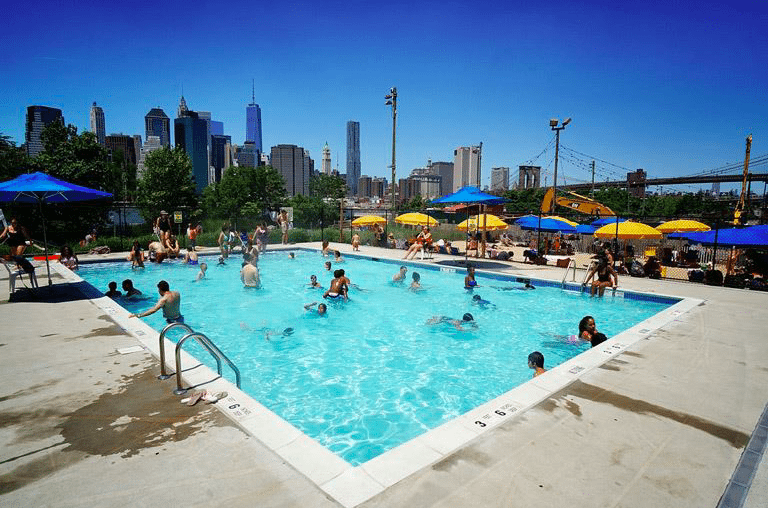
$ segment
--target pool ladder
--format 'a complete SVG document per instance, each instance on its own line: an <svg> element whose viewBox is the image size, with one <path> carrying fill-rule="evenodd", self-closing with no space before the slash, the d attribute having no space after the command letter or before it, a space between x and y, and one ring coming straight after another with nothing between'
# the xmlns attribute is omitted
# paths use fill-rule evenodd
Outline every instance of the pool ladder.
<svg viewBox="0 0 768 508"><path fill-rule="evenodd" d="M181 383L181 349L186 340L193 338L216 359L218 375L222 377L222 361L226 362L235 374L237 387L241 388L241 378L240 371L228 357L205 335L199 332L195 332L187 325L183 323L171 323L164 327L160 334L159 339L160 363L161 364L160 373L157 377L162 380L170 378L173 374L169 374L166 370L165 365L165 348L164 339L169 331L176 328L181 328L189 332L181 338L176 345L175 350L175 365L177 386L173 393L179 395L184 393L190 388L183 388Z"/></svg>
<svg viewBox="0 0 768 508"><path fill-rule="evenodd" d="M566 284L566 278L567 280L568 273L571 268L573 269L573 275L572 282L576 282L576 264L574 259L571 259L569 262L567 267L566 267L564 275L562 280L561 283L562 288L564 289Z"/></svg>

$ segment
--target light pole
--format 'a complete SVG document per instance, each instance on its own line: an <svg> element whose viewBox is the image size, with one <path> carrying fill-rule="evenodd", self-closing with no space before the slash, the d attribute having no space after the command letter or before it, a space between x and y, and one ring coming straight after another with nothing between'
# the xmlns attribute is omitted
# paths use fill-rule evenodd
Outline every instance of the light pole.
<svg viewBox="0 0 768 508"><path fill-rule="evenodd" d="M549 123L552 130L556 132L556 150L553 181L553 198L550 207L550 213L554 212L555 207L557 184L557 174L559 154L559 141L560 131L564 129L571 121L570 116L558 127L559 119L550 119Z"/></svg>
<svg viewBox="0 0 768 508"><path fill-rule="evenodd" d="M385 96L386 101L385 105L392 105L392 117L393 121L392 128L392 161L391 165L392 171L392 186L391 190L392 198L392 210L394 215L396 208L396 129L397 106L397 87L390 88L390 93Z"/></svg>

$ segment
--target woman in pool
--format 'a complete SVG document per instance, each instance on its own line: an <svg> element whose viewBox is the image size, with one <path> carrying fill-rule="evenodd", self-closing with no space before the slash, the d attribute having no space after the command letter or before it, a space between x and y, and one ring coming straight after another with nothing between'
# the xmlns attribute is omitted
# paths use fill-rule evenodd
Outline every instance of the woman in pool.
<svg viewBox="0 0 768 508"><path fill-rule="evenodd" d="M77 257L73 252L70 246L66 245L62 247L61 256L59 261L71 270L77 270L78 266L78 261Z"/></svg>
<svg viewBox="0 0 768 508"><path fill-rule="evenodd" d="M413 272L412 275L412 282L410 285L409 289L413 291L419 291L423 289L420 283L420 274L417 272Z"/></svg>
<svg viewBox="0 0 768 508"><path fill-rule="evenodd" d="M144 268L144 255L139 243L138 240L135 240L131 249L129 255L127 259L132 262L132 269L137 267Z"/></svg>
<svg viewBox="0 0 768 508"><path fill-rule="evenodd" d="M454 319L447 316L434 316L425 323L429 325L444 324L449 324L460 331L467 331L468 328L477 329L477 324L474 320L473 316L469 313L465 313L461 320ZM469 327L467 328L461 327L463 325Z"/></svg>
<svg viewBox="0 0 768 508"><path fill-rule="evenodd" d="M465 289L472 289L478 285L475 279L475 274L474 276L475 271L474 267L470 266L467 269L467 274L465 278L464 285Z"/></svg>
<svg viewBox="0 0 768 508"><path fill-rule="evenodd" d="M592 347L594 347L607 340L607 337L596 329L596 324L594 318L588 315L583 317L579 323L579 333L578 337L582 340L590 342Z"/></svg>

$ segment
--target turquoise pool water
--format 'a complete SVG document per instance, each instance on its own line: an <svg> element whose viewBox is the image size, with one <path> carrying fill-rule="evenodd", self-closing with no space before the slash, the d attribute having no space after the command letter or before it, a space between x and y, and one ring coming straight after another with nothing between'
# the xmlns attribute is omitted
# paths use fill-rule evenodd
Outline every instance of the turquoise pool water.
<svg viewBox="0 0 768 508"><path fill-rule="evenodd" d="M116 300L129 311L147 310L158 298L156 283L163 279L182 294L182 311L188 325L208 336L241 370L243 391L355 466L508 391L531 378L526 356L536 349L544 354L547 369L583 352L589 346L566 344L556 336L575 334L582 315L594 315L599 330L610 337L666 308L670 304L608 297L600 299L547 286L523 292L521 283L491 279L478 274L478 287L471 293L463 289L464 272L439 271L409 266L405 286L390 282L399 265L349 257L339 266L360 289L351 289L349 303L330 303L327 318L304 311L303 304L321 300L323 290L309 288L309 276L314 273L326 289L332 276L323 266L326 259L317 252L297 250L293 260L284 252L267 253L260 261L262 289L244 288L239 279L240 255L231 256L226 266L216 266L216 257L200 258L209 264L207 278L195 283L198 268L174 261L133 271L127 262L81 265L78 275L105 292L109 281L130 278L148 299L137 302ZM478 329L462 332L449 325L427 325L429 318L444 315L459 319L466 312L473 313ZM408 288L413 270L420 272L423 291L413 293ZM215 361L191 343L188 351L215 369ZM158 331L166 324L159 312L144 319ZM472 304L473 294L493 303L484 307ZM279 333L290 326L295 332L287 337ZM225 367L224 375L234 382L234 375Z"/></svg>

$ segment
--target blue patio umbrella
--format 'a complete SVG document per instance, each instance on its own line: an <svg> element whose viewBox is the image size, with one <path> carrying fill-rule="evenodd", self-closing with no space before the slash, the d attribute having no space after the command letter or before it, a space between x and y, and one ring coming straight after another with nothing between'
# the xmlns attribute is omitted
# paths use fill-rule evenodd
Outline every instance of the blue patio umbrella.
<svg viewBox="0 0 768 508"><path fill-rule="evenodd" d="M41 172L34 172L20 175L15 179L0 183L0 202L13 202L38 203L40 210L43 224L44 246L48 279L51 286L50 269L48 257L47 236L45 225L45 219L42 207L43 202L62 202L92 200L111 197L112 194L63 181Z"/></svg>
<svg viewBox="0 0 768 508"><path fill-rule="evenodd" d="M576 232L580 234L593 235L597 228L594 226L585 224L581 224L576 227Z"/></svg>
<svg viewBox="0 0 768 508"><path fill-rule="evenodd" d="M603 217L592 222L591 221L591 225L597 228L604 226L608 224L612 224L619 223L627 221L627 219L625 218L618 217L618 221L616 216L609 216L607 217Z"/></svg>
<svg viewBox="0 0 768 508"><path fill-rule="evenodd" d="M467 204L490 205L502 204L508 201L506 198L492 195L482 192L479 188L472 186L465 186L453 193L433 200L432 203L445 204L460 203ZM465 247L465 263L467 254L466 253L467 249ZM483 246L486 238L483 235ZM467 218L469 218L469 210L467 210Z"/></svg>
<svg viewBox="0 0 768 508"><path fill-rule="evenodd" d="M519 218L514 222L523 229L528 230L548 232L558 232L571 234L577 232L576 228L565 222L554 218L547 217L539 219L537 216L530 215Z"/></svg>
<svg viewBox="0 0 768 508"><path fill-rule="evenodd" d="M686 236L690 241L707 245L719 244L728 246L741 247L764 247L768 246L768 225L761 225L742 228L730 228L694 233L690 233Z"/></svg>

